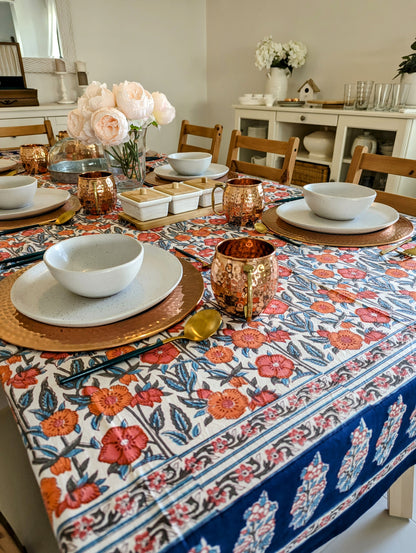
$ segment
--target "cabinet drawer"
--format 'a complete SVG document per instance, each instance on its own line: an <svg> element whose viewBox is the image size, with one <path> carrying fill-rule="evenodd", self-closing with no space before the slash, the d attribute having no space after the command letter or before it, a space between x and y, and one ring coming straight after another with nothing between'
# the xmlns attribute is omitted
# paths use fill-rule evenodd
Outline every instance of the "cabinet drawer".
<svg viewBox="0 0 416 553"><path fill-rule="evenodd" d="M338 122L338 116L334 114L330 114L302 113L288 113L276 112L276 121L279 122L297 123L317 125L326 126L336 126Z"/></svg>

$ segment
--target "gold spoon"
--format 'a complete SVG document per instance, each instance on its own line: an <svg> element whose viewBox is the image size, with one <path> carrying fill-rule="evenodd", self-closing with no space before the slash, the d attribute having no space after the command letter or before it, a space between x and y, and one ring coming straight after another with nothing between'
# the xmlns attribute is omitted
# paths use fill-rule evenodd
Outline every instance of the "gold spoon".
<svg viewBox="0 0 416 553"><path fill-rule="evenodd" d="M218 311L214 309L206 309L198 312L188 319L184 327L183 334L165 339L145 347L137 349L104 362L93 366L60 380L60 384L66 384L79 378L84 378L91 374L103 369L111 367L121 362L166 344L175 340L184 339L198 342L207 339L217 331L221 325L222 321L222 317Z"/></svg>
<svg viewBox="0 0 416 553"><path fill-rule="evenodd" d="M402 250L399 252L401 256L402 255L412 257L416 257L416 247L412 248Z"/></svg>
<svg viewBox="0 0 416 553"><path fill-rule="evenodd" d="M64 212L56 218L33 224L0 231L0 236L22 231L41 226L48 224L52 224L59 225L63 224L69 221L76 214L76 210L69 210Z"/></svg>

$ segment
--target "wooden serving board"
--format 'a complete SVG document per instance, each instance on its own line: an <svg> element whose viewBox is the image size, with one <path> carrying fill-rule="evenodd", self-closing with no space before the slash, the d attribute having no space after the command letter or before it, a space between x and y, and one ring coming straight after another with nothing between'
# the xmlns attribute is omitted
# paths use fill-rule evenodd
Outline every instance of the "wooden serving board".
<svg viewBox="0 0 416 553"><path fill-rule="evenodd" d="M167 216L146 221L140 221L130 216L123 212L119 212L119 219L126 221L134 225L138 230L147 230L163 226L170 224L213 214L212 206L206 206L208 207L199 208L195 210L188 211L177 214L168 214ZM222 210L222 206L217 204L216 209L218 210Z"/></svg>

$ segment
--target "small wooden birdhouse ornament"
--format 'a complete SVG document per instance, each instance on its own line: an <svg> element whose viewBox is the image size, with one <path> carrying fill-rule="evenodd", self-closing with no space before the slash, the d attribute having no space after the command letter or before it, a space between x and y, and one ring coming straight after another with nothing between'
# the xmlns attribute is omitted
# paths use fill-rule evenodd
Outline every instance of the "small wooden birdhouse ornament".
<svg viewBox="0 0 416 553"><path fill-rule="evenodd" d="M306 101L311 100L316 98L316 93L320 92L319 88L312 79L308 79L298 90L299 94L299 99L303 101Z"/></svg>

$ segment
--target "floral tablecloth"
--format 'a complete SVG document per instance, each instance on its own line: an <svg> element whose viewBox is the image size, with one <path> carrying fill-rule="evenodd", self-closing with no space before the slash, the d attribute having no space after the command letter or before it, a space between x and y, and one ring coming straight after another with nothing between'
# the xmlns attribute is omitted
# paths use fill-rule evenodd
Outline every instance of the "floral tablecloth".
<svg viewBox="0 0 416 553"><path fill-rule="evenodd" d="M135 347L138 343L113 350L71 354L40 352L1 343L0 377L23 439L55 533L62 552L94 553L166 552L173 553L246 553L311 551L350 525L416 460L416 347L416 261L393 253L380 257L378 248L342 248L289 244L271 235L265 235L276 247L280 270L278 293L264 313L250 324L223 313L223 325L211 339L198 343L182 341L168 344L88 378L62 387L58 378ZM124 232L169 251L176 245L209 259L222 239L258 234L252 229L230 227L222 216L209 216L142 232L117 220L117 212L98 217L78 213L68 227L48 226L2 237L0 254L3 258L42 248L67 237L90 232ZM204 271L205 293L197 308L217 308L210 284L210 271ZM266 182L269 200L301 192ZM184 323L141 342L140 346L181 332Z"/></svg>

